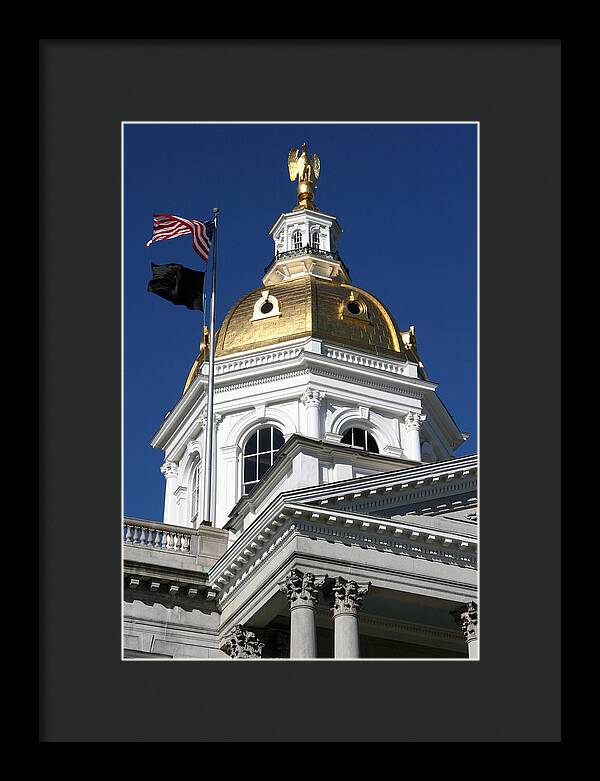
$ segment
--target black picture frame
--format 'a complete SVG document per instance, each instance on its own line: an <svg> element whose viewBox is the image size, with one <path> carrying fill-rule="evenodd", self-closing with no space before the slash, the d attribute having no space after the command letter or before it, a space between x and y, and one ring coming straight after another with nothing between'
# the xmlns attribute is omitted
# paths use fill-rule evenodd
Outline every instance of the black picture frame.
<svg viewBox="0 0 600 781"><path fill-rule="evenodd" d="M559 39L471 40L181 40L39 39L40 152L40 608L40 741L560 741L560 381L560 317L560 257L561 43ZM480 121L481 198L480 329L482 612L481 662L457 666L445 661L345 665L300 662L290 665L172 663L168 668L120 661L121 396L121 122L129 120L300 120L295 92L305 90L311 72L326 77L331 96L317 116L312 110L307 120ZM311 62L306 73L297 71L297 62Z"/></svg>

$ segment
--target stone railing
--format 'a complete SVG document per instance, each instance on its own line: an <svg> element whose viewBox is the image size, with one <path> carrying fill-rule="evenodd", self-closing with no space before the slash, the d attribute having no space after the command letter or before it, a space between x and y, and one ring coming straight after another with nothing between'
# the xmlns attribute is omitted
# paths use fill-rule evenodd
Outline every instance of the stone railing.
<svg viewBox="0 0 600 781"><path fill-rule="evenodd" d="M325 356L341 362L349 363L396 374L406 374L409 370L407 364L394 361L390 361L371 356L364 355L347 350L326 345L324 352Z"/></svg>
<svg viewBox="0 0 600 781"><path fill-rule="evenodd" d="M260 354L253 355L220 362L215 362L215 374L219 376L233 371L262 366L296 358L302 353L302 347L294 347L275 351L271 351Z"/></svg>
<svg viewBox="0 0 600 781"><path fill-rule="evenodd" d="M127 546L136 546L169 552L195 554L198 550L198 530L188 528L148 522L132 519L123 519L123 543Z"/></svg>

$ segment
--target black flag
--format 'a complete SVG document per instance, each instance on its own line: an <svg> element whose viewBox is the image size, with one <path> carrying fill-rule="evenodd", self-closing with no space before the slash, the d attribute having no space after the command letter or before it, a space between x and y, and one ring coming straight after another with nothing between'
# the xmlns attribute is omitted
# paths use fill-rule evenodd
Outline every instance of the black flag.
<svg viewBox="0 0 600 781"><path fill-rule="evenodd" d="M203 310L204 272L196 271L185 267L179 264L169 264L159 265L152 263L152 270L153 278L149 281L147 290L177 305L185 305L188 309Z"/></svg>

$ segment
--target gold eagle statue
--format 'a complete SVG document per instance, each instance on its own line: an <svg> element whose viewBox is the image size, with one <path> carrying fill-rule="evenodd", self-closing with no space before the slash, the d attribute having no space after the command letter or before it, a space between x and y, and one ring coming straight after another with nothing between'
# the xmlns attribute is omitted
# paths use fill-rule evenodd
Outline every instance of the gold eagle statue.
<svg viewBox="0 0 600 781"><path fill-rule="evenodd" d="M314 195L320 173L320 160L316 153L312 153L309 158L305 142L303 142L300 155L298 148L292 148L289 153L288 158L288 168L291 182L298 178L297 194L298 192L298 203L294 210L305 208L315 209L314 199Z"/></svg>

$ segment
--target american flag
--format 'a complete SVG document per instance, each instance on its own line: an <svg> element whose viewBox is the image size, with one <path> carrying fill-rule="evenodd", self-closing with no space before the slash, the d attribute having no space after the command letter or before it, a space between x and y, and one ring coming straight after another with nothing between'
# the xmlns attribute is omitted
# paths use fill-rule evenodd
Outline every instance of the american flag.
<svg viewBox="0 0 600 781"><path fill-rule="evenodd" d="M191 233L193 248L200 257L207 261L214 229L214 221L204 222L186 219L175 215L161 214L153 216L153 231L152 238L147 242L146 247L155 242Z"/></svg>

